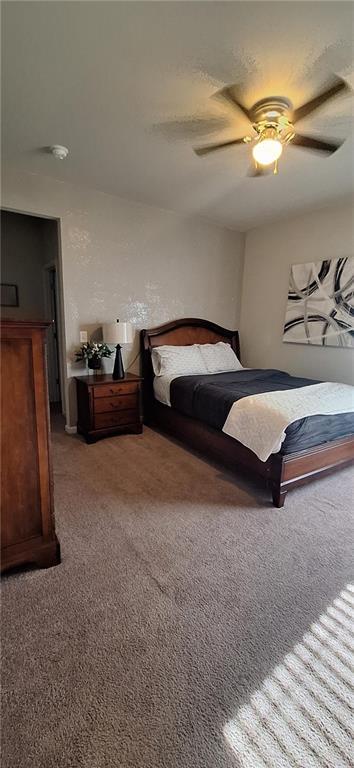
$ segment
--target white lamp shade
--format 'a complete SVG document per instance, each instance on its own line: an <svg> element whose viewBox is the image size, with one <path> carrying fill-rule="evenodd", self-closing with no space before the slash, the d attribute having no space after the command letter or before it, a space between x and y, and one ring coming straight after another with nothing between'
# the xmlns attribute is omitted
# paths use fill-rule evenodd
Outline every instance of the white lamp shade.
<svg viewBox="0 0 354 768"><path fill-rule="evenodd" d="M106 343L113 344L129 344L133 342L133 330L131 324L127 322L116 321L116 322L108 324L104 324L103 329L103 339Z"/></svg>

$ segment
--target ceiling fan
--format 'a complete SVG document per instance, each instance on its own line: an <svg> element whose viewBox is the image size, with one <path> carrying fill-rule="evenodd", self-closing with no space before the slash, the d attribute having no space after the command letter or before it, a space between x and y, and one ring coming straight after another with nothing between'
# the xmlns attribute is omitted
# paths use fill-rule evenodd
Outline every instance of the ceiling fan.
<svg viewBox="0 0 354 768"><path fill-rule="evenodd" d="M237 98L235 86L226 86L217 94L246 116L252 126L252 135L215 144L194 148L194 152L199 156L203 156L220 149L242 144L252 144L252 153L255 164L249 172L249 176L261 176L266 174L268 168L273 165L273 173L278 173L278 161L285 145L291 145L332 155L342 145L343 141L304 135L297 132L294 127L296 123L309 115L328 101L341 93L351 91L346 81L336 76L328 87L309 101L298 108L294 109L290 100L284 97L271 97L265 98L255 104L249 109Z"/></svg>

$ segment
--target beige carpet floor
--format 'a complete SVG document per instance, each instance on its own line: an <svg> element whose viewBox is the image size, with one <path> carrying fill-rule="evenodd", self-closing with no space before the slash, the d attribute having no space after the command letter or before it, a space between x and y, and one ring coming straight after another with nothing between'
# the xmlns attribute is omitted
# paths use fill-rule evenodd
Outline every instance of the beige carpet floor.
<svg viewBox="0 0 354 768"><path fill-rule="evenodd" d="M57 528L62 550L62 565L45 571L31 570L4 578L2 601L3 639L3 673L2 768L262 768L283 768L351 765L348 751L352 614L353 475L350 469L288 494L284 510L273 509L264 487L226 472L148 428L142 436L121 436L88 446L80 438L54 433L54 472Z"/></svg>

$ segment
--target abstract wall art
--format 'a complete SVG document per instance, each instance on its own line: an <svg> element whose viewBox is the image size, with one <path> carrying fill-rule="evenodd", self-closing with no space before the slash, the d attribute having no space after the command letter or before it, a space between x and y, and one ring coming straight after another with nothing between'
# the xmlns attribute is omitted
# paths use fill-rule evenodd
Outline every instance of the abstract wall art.
<svg viewBox="0 0 354 768"><path fill-rule="evenodd" d="M285 342L327 346L354 347L354 257L350 257L299 264L295 264L291 266L283 340Z"/></svg>

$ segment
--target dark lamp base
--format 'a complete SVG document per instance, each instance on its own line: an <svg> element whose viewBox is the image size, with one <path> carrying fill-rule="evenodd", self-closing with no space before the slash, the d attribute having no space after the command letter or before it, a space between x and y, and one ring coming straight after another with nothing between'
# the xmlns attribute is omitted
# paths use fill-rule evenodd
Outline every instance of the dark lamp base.
<svg viewBox="0 0 354 768"><path fill-rule="evenodd" d="M116 353L113 373L112 374L112 378L115 380L123 379L125 374L123 364L121 352L121 348L120 344L117 344L116 349Z"/></svg>

